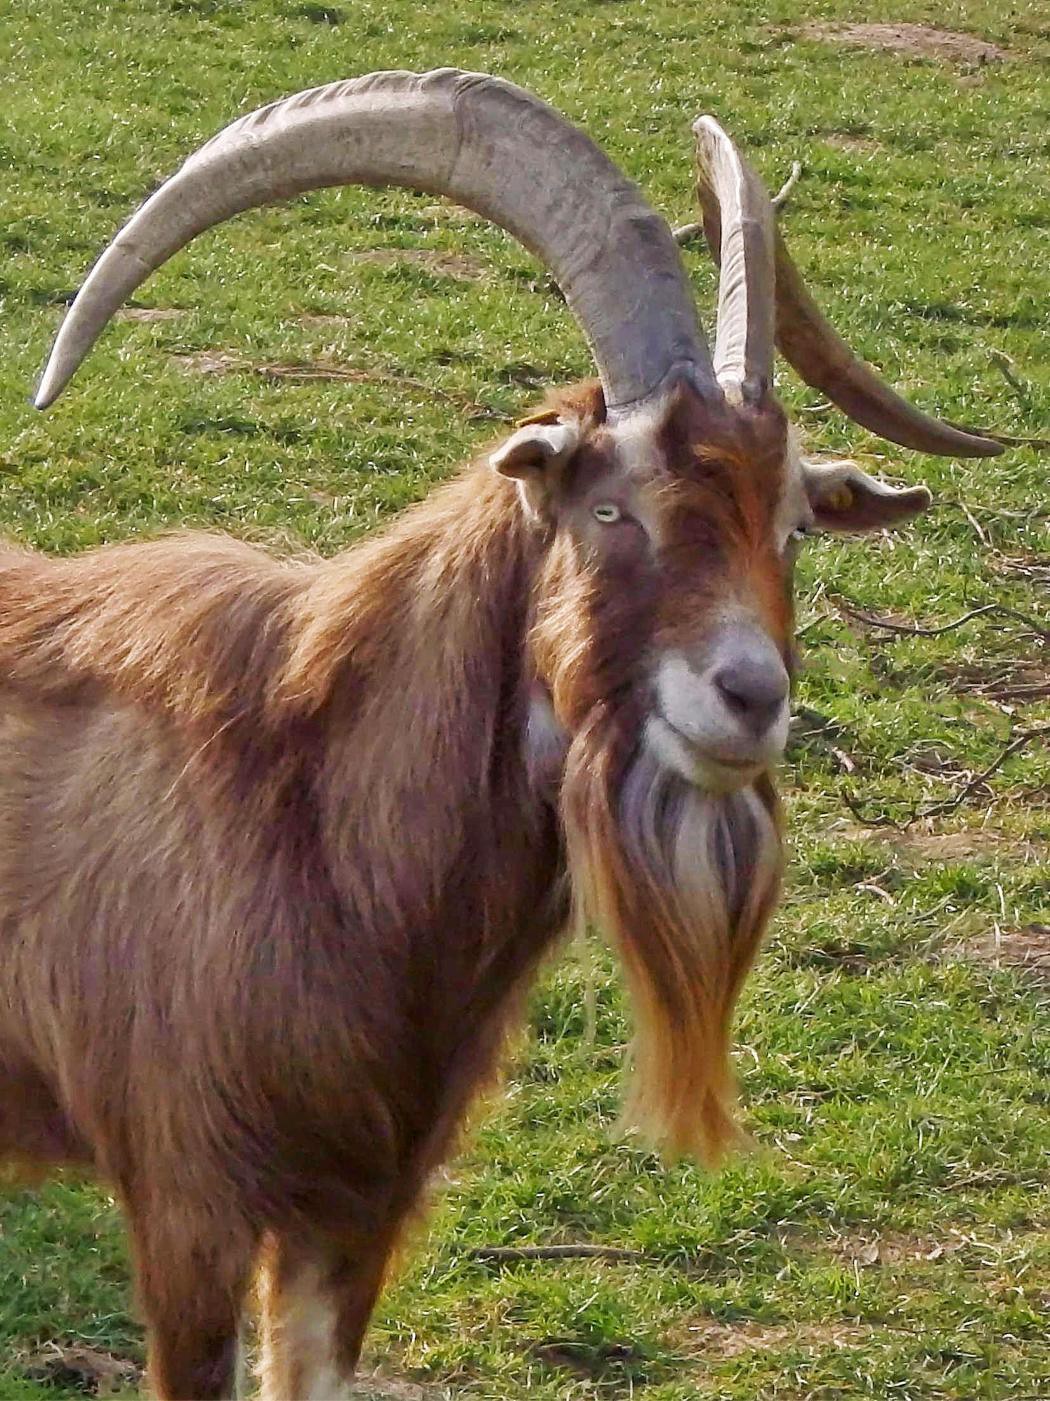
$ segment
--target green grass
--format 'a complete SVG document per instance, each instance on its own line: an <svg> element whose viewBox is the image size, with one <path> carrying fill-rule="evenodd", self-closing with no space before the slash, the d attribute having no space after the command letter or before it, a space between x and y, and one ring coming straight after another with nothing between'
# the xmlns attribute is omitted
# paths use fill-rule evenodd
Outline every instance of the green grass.
<svg viewBox="0 0 1050 1401"><path fill-rule="evenodd" d="M528 257L504 236L422 197L355 191L322 194L237 221L203 238L140 290L136 305L180 314L115 324L54 412L35 416L26 401L68 295L124 216L190 149L235 115L283 93L373 68L454 65L499 71L537 90L589 129L677 223L692 217L688 122L700 109L717 112L774 186L798 157L806 170L785 222L797 256L842 332L924 407L1018 435L1047 434L1050 26L1040 5L898 0L876 13L822 0L804 18L914 20L967 30L1008 47L1012 62L975 68L793 38L788 2L486 4L470 13L432 0L307 5L281 0L8 1L0 17L0 160L6 205L0 257L0 525L19 540L62 552L187 521L332 553L428 490L544 387L589 372L582 339ZM1029 1398L1050 1396L1050 1134L1046 983L1011 965L1012 931L1049 921L1050 749L1032 742L951 813L900 832L864 824L850 809L899 817L957 792L1020 732L1050 720L1050 706L1029 690L1050 674L1050 650L1018 619L989 613L940 638L902 637L850 620L841 600L881 616L941 623L992 600L1047 622L1047 460L1024 448L980 464L926 459L882 446L820 404L785 372L781 392L816 450L849 450L874 469L932 485L938 508L902 536L861 545L818 541L800 566L800 613L808 655L799 701L829 720L784 771L795 846L789 893L741 1011L738 1066L758 1151L710 1177L684 1165L667 1170L614 1129L627 1024L613 965L598 952L596 1039L584 1034L585 971L572 950L544 979L499 1097L436 1193L434 1211L377 1312L369 1361L426 1387L426 1396L574 1398ZM104 1192L67 1181L0 1199L0 1398L35 1401L78 1394L31 1379L32 1359L51 1340L139 1358L118 1215ZM605 1242L641 1252L636 1260L481 1265L468 1253L483 1244ZM250 368L324 362L363 372L355 384L261 376ZM194 369L203 353L232 355L249 368L207 376ZM691 275L707 307L714 280L701 254L688 254ZM994 368L992 351L1012 357L1019 388ZM468 276L448 276L450 254L463 255ZM1002 956L981 955L998 929Z"/></svg>

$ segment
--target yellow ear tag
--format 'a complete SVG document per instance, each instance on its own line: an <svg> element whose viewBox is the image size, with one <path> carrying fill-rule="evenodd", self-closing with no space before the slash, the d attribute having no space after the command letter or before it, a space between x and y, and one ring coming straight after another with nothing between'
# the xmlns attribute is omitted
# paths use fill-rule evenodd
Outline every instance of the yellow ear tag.
<svg viewBox="0 0 1050 1401"><path fill-rule="evenodd" d="M829 509L836 512L845 512L853 505L853 493L849 486L842 484L833 489L826 497L826 503Z"/></svg>
<svg viewBox="0 0 1050 1401"><path fill-rule="evenodd" d="M536 424L557 423L561 417L558 409L548 408L542 408L537 411L515 421L514 428L520 428Z"/></svg>

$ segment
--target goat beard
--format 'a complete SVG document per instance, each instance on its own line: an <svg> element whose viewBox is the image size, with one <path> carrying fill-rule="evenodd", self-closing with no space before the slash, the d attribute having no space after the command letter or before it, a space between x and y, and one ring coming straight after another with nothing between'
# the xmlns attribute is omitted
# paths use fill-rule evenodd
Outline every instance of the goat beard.
<svg viewBox="0 0 1050 1401"><path fill-rule="evenodd" d="M777 798L768 777L729 795L708 794L665 767L626 735L640 728L596 711L576 734L567 754L561 805L578 916L596 924L619 950L634 1011L633 1075L624 1116L669 1157L692 1156L712 1166L745 1140L735 1119L736 1091L729 1057L732 1013L778 894L783 861Z"/></svg>

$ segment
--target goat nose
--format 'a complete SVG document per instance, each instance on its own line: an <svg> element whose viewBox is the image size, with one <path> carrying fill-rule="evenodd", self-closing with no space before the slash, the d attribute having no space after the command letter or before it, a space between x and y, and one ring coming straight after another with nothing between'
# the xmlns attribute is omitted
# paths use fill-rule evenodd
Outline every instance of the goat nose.
<svg viewBox="0 0 1050 1401"><path fill-rule="evenodd" d="M789 677L778 655L772 653L768 656L742 657L724 665L717 671L712 679L728 709L756 735L760 735L774 722L789 691Z"/></svg>

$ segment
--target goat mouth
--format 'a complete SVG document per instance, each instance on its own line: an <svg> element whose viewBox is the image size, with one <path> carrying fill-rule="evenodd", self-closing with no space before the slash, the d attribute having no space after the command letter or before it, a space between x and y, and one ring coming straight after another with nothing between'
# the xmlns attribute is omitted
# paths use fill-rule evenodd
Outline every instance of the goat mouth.
<svg viewBox="0 0 1050 1401"><path fill-rule="evenodd" d="M719 753L699 744L675 725L659 710L650 715L646 728L647 739L664 762L700 787L726 792L745 786L767 768L769 761L765 756L746 759Z"/></svg>
<svg viewBox="0 0 1050 1401"><path fill-rule="evenodd" d="M712 763L721 768L744 772L753 772L758 770L763 766L754 760L742 760L711 754L705 751L698 751L706 762Z"/></svg>

